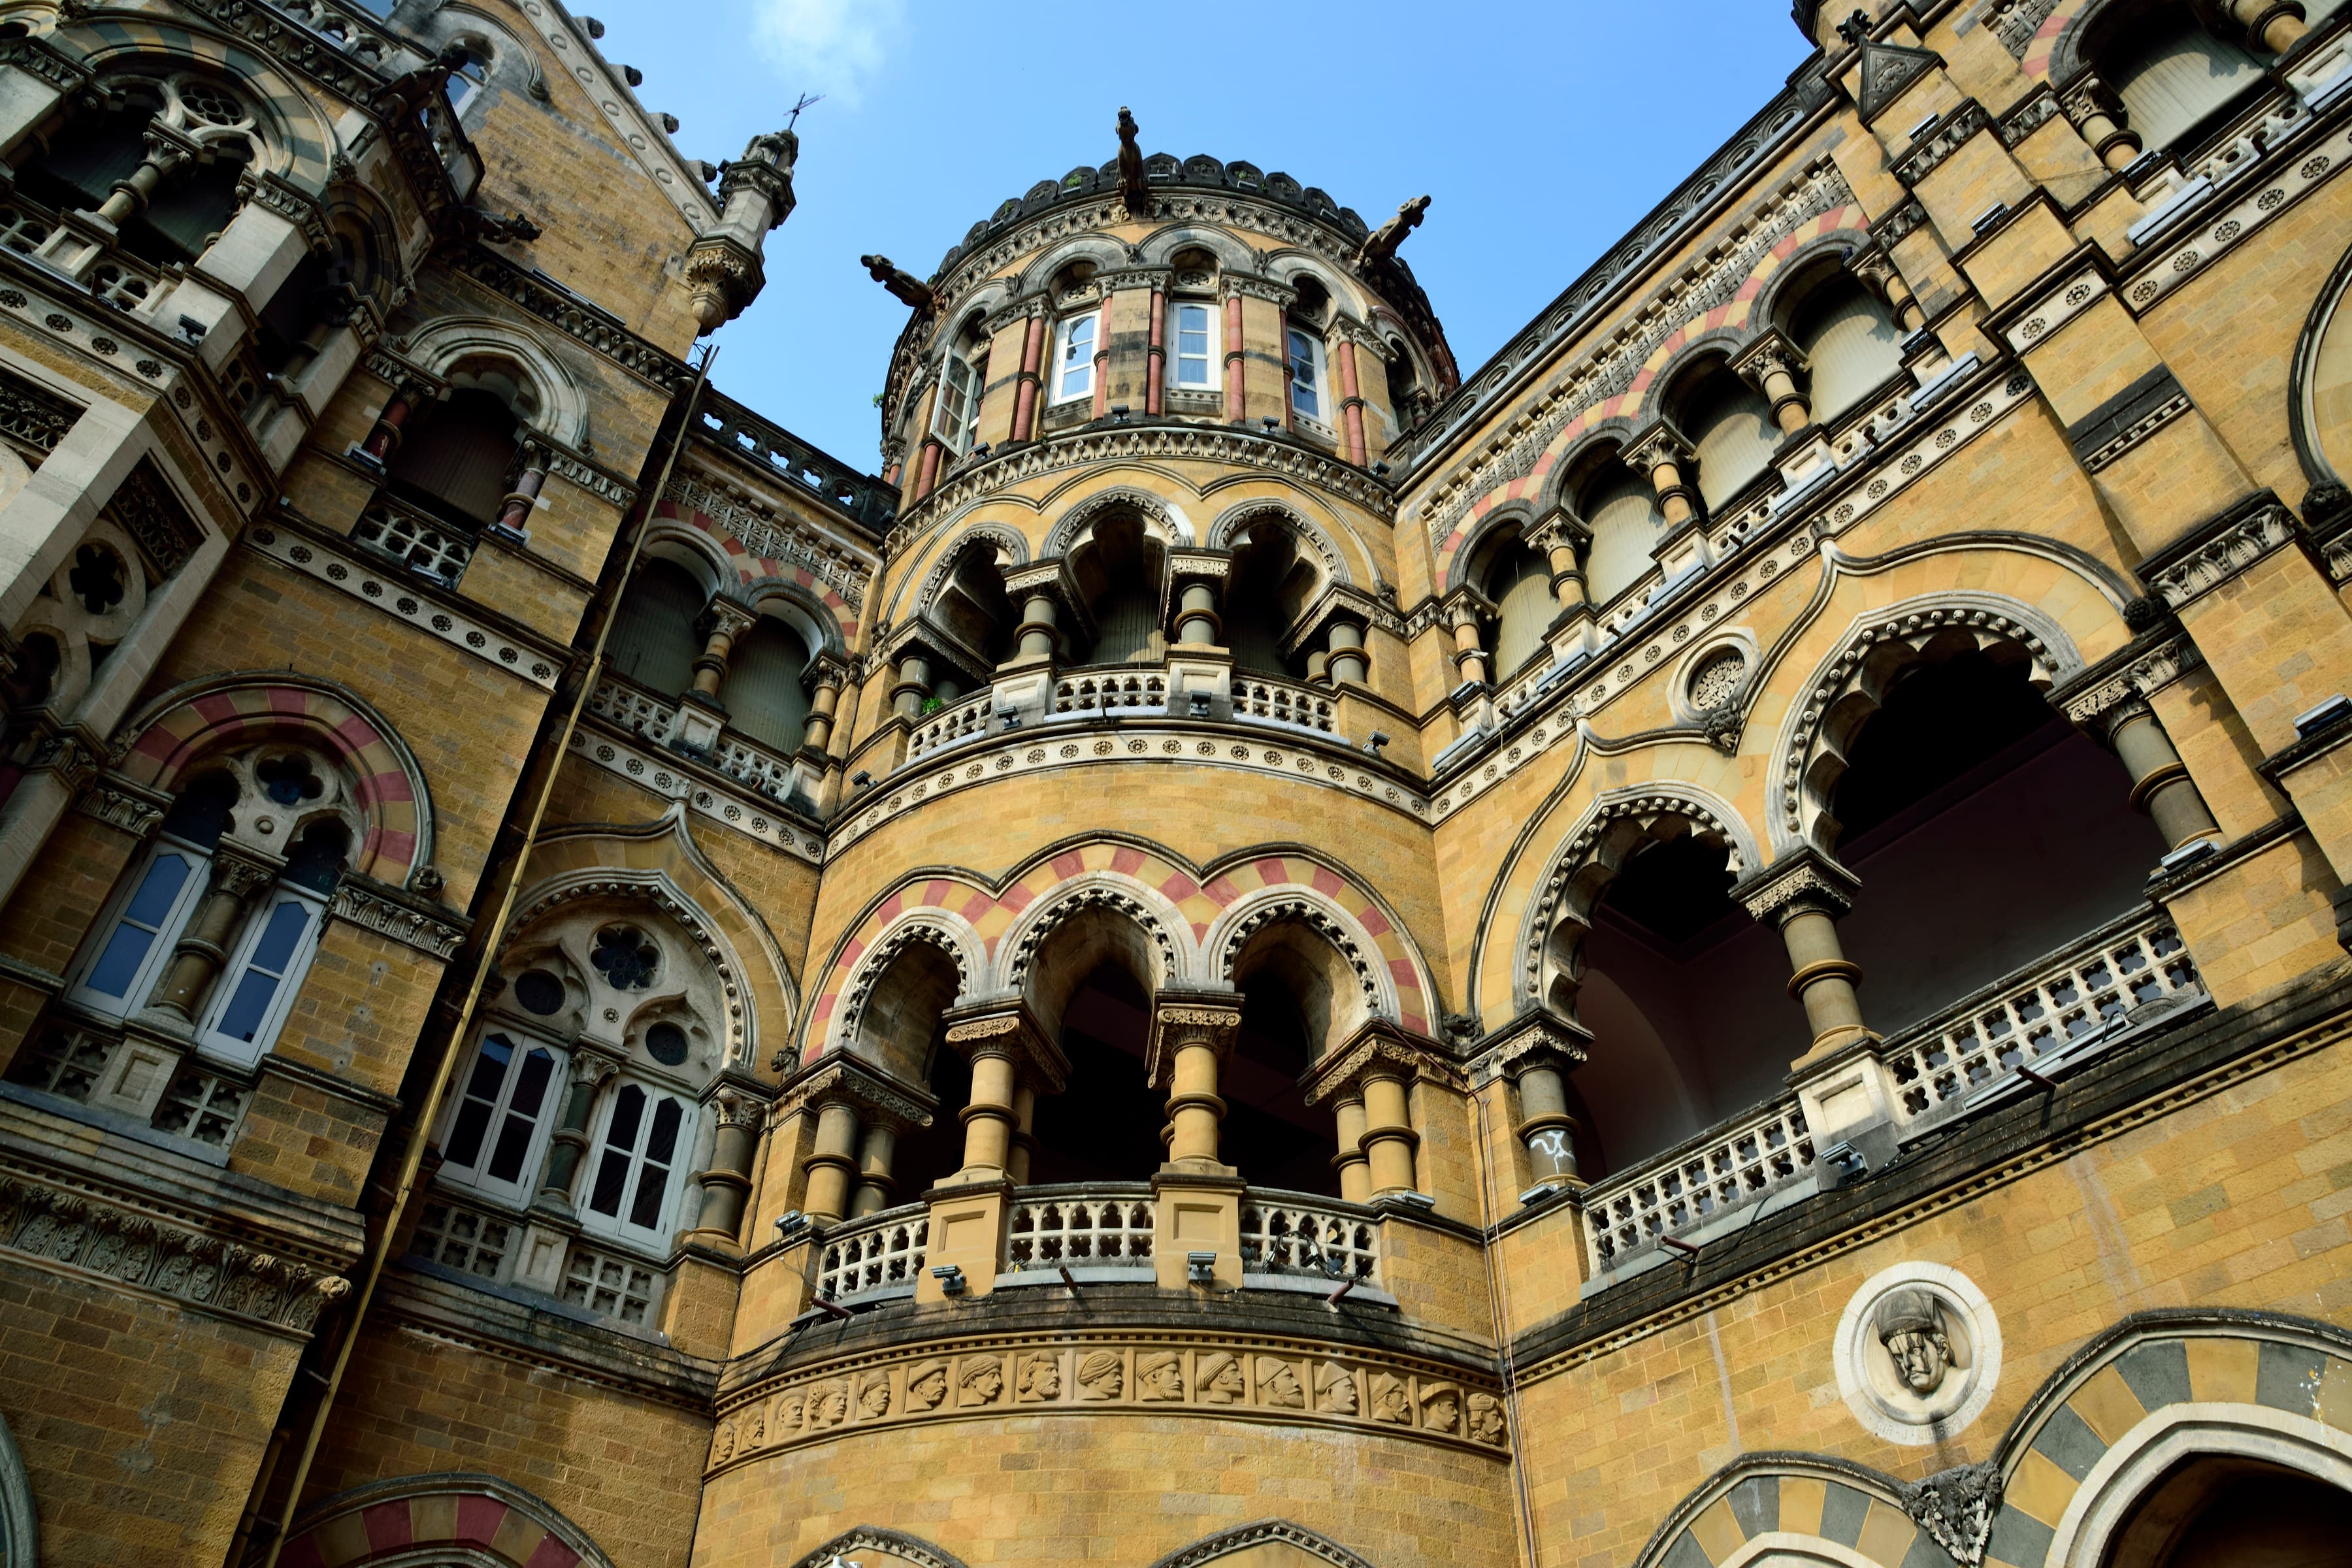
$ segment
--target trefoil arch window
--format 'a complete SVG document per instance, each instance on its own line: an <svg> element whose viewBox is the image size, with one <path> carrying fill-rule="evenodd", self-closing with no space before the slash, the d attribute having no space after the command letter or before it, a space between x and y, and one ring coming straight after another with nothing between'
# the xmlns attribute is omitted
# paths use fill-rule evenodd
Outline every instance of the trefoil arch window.
<svg viewBox="0 0 2352 1568"><path fill-rule="evenodd" d="M1066 319L1057 326L1055 363L1053 403L1058 404L1093 395L1095 377L1094 359L1099 327L1098 312L1092 311Z"/></svg>

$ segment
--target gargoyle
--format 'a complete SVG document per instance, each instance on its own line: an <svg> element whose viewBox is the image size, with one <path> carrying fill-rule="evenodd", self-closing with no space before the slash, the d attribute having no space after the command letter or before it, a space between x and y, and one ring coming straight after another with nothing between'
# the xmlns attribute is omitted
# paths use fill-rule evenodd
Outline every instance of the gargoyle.
<svg viewBox="0 0 2352 1568"><path fill-rule="evenodd" d="M1422 223L1432 200L1427 194L1401 205L1396 216L1370 234L1361 245L1352 262L1360 271L1375 261L1391 259L1405 237Z"/></svg>
<svg viewBox="0 0 2352 1568"><path fill-rule="evenodd" d="M918 310L929 310L934 305L934 296L929 286L910 274L898 268L886 256L866 255L859 258L871 277L900 301Z"/></svg>

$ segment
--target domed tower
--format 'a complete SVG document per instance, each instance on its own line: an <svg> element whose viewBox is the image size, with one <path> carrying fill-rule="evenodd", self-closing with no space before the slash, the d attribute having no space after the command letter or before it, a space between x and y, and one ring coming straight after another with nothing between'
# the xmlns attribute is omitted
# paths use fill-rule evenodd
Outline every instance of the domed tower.
<svg viewBox="0 0 2352 1568"><path fill-rule="evenodd" d="M759 1188L759 1234L781 1241L751 1261L705 1499L706 1529L757 1534L780 1553L892 1550L855 1527L901 1519L909 1473L937 1500L962 1491L1011 1529L1105 1537L1097 1560L1146 1561L1265 1515L1402 1561L1509 1554L1507 1438L1468 1157L1477 1116L1443 1029L1443 940L1416 719L1451 685L1442 635L1410 653L1397 601L1427 598L1426 556L1400 548L1383 456L1457 377L1440 326L1395 251L1426 199L1375 229L1318 190L1243 163L1139 155L1124 112L1120 159L1041 184L971 229L926 283L872 256L867 268L916 311L898 346L882 417L902 504L870 602L873 637L835 751L845 778L806 951L807 1005ZM1101 1513L1109 1473L1171 1496L1125 1521ZM1241 1474L1281 1507L1213 1497ZM1018 1507L994 1495L1013 1469L1026 1476ZM1427 1506L1399 1506L1401 1477Z"/></svg>

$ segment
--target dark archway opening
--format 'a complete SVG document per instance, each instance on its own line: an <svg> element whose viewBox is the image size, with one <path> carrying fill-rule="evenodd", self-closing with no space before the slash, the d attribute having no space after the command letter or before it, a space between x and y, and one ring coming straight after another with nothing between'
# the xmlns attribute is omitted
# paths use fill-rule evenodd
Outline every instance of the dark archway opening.
<svg viewBox="0 0 2352 1568"><path fill-rule="evenodd" d="M1832 805L1840 827L1837 856L1863 882L1854 909L1839 922L1843 951L1864 972L1864 1016L1878 1031L1895 1033L2142 905L2146 878L2166 849L2151 821L2128 808L2129 778L2112 752L2055 714L2034 685L2021 650L1964 651L1901 672L1848 747L1849 769L1837 782Z"/></svg>
<svg viewBox="0 0 2352 1568"><path fill-rule="evenodd" d="M1220 1129L1220 1155L1251 1184L1338 1197L1340 1189L1331 1160L1336 1138L1328 1108L1308 1107L1299 1080L1311 1062L1314 1043L1303 1011L1289 984L1276 975L1263 972L1240 983L1244 1012L1234 1047L1221 1074L1220 1091L1228 1107Z"/></svg>
<svg viewBox="0 0 2352 1568"><path fill-rule="evenodd" d="M2282 1466L2235 1457L2205 1456L2189 1458L2168 1471L2134 1509L2107 1548L2104 1568L2336 1568L2352 1560L2352 1493Z"/></svg>
<svg viewBox="0 0 2352 1568"><path fill-rule="evenodd" d="M1064 1006L1059 1043L1070 1064L1065 1091L1037 1098L1030 1181L1032 1184L1148 1180L1164 1161L1165 1097L1152 1089L1144 1071L1152 1006L1149 994L1122 965L1106 961L1090 971Z"/></svg>
<svg viewBox="0 0 2352 1568"><path fill-rule="evenodd" d="M891 1166L895 1185L890 1201L893 1205L920 1201L924 1193L954 1174L963 1165L964 1127L959 1113L970 1101L971 1074L969 1060L944 1042L944 1024L934 1024L926 1086L935 1103L930 1126L910 1130L898 1142Z"/></svg>

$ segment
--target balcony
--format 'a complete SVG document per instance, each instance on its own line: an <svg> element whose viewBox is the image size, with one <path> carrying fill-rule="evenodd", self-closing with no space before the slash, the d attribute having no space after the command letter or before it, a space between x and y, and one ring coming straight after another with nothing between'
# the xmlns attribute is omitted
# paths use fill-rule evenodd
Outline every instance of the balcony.
<svg viewBox="0 0 2352 1568"><path fill-rule="evenodd" d="M698 760L757 793L777 802L789 802L796 790L814 799L818 781L800 761L723 729L711 741L707 755ZM675 750L683 731L679 703L607 675L591 695L587 711L642 738Z"/></svg>
<svg viewBox="0 0 2352 1568"><path fill-rule="evenodd" d="M1000 708L995 688L986 689L924 716L909 732L905 761L910 764L1001 732L999 712L1014 715L1017 724L1027 726L1116 719L1194 718L1188 712L1171 710L1169 673L1162 666L1138 666L1073 669L1054 679L1045 711L1032 713L1009 704ZM1235 673L1225 699L1231 721L1339 739L1336 698L1328 691L1278 678Z"/></svg>

